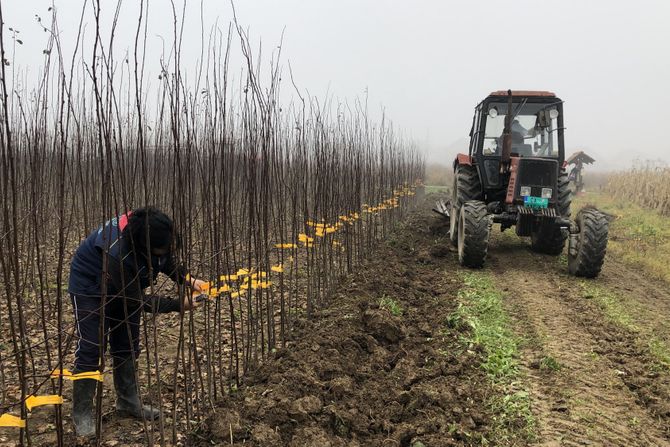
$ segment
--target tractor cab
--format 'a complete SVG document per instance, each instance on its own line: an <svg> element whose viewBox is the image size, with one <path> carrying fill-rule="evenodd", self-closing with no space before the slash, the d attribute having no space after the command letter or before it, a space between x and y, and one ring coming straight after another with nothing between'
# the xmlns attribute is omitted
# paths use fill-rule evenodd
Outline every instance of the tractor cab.
<svg viewBox="0 0 670 447"><path fill-rule="evenodd" d="M509 157L532 158L544 158L553 160L555 166L562 166L565 157L564 147L563 102L551 92L537 91L513 91L511 97L505 90L492 93L476 107L470 134L469 157L482 168L482 186L490 193L497 191L508 182L505 167L505 161L503 153L507 119L511 121L509 127L510 150Z"/></svg>

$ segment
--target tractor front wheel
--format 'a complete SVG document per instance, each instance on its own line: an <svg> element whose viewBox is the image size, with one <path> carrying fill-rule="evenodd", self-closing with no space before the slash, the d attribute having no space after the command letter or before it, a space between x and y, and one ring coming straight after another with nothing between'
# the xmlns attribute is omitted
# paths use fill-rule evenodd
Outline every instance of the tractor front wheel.
<svg viewBox="0 0 670 447"><path fill-rule="evenodd" d="M489 238L491 222L484 202L474 200L463 203L460 208L458 224L458 249L459 261L461 265L472 268L482 268L485 262L488 250Z"/></svg>
<svg viewBox="0 0 670 447"><path fill-rule="evenodd" d="M593 208L588 208L580 211L577 216L576 223L579 230L577 238L571 237L568 258L568 265L569 273L576 276L590 278L594 278L598 276L601 270L605 256L608 238L608 220L604 214Z"/></svg>

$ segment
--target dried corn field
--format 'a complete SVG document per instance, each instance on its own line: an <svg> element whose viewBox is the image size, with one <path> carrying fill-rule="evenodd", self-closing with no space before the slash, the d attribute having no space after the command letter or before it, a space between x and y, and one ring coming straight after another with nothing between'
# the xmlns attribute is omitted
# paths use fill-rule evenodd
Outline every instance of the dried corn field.
<svg viewBox="0 0 670 447"><path fill-rule="evenodd" d="M16 426L7 439L22 445L70 445L72 438L61 399L70 393L69 371L77 338L67 287L68 263L82 238L105 221L140 206L155 205L172 215L183 241L180 258L193 275L209 281L209 302L197 312L156 320L146 314L140 377L165 417L140 435L147 443L181 443L212 409L212 404L239 386L248 370L261 364L268 354L285 345L295 317L312 316L325 306L340 278L358 267L412 207L425 166L411 142L399 137L387 120L373 123L363 102L337 105L308 96L294 86L296 102L280 103L281 76L287 74L278 57L265 64L255 61L245 32L235 24L213 33L197 82L188 82L181 71L177 28L170 60L164 65L157 87L149 88L143 69L141 36L135 46L134 63L117 72L114 52L96 32L92 59L84 60L80 48L73 54L62 54L56 11L44 29L51 36L36 89L28 90L21 81L28 73L14 73L7 54L7 29L0 27L3 60L1 85L0 226L0 410L3 426ZM228 53L239 47L246 63L233 85ZM191 291L171 289L163 278L151 290L182 295ZM99 17L99 1L83 12ZM32 414L27 411L36 401L48 405ZM102 380L109 378L110 366L101 365Z"/></svg>
<svg viewBox="0 0 670 447"><path fill-rule="evenodd" d="M609 175L605 188L605 191L615 198L630 201L645 207L656 210L664 215L670 215L670 168L664 167L645 166L636 168L626 171L613 173Z"/></svg>

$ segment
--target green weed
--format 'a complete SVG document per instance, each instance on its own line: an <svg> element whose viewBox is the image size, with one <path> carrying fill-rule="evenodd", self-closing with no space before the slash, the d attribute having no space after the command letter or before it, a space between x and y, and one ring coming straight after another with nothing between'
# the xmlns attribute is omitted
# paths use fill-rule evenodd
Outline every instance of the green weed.
<svg viewBox="0 0 670 447"><path fill-rule="evenodd" d="M458 292L459 305L454 313L448 318L447 323L451 327L468 327L467 334L462 337L462 341L470 348L477 347L482 348L485 354L482 365L493 385L501 391L489 399L488 404L496 416L495 439L506 440L518 436L520 430L523 437L531 440L534 436L535 421L531 411L531 401L527 391L521 388L519 381L518 346L519 340L510 329L509 318L503 307L501 293L496 290L490 277L484 273L467 273L463 275L464 287Z"/></svg>
<svg viewBox="0 0 670 447"><path fill-rule="evenodd" d="M392 315L397 316L402 316L403 312L402 308L397 301L385 295L380 299L379 304L380 308L388 310Z"/></svg>
<svg viewBox="0 0 670 447"><path fill-rule="evenodd" d="M550 356L546 356L540 360L540 370L559 371L561 368L561 364L554 358Z"/></svg>

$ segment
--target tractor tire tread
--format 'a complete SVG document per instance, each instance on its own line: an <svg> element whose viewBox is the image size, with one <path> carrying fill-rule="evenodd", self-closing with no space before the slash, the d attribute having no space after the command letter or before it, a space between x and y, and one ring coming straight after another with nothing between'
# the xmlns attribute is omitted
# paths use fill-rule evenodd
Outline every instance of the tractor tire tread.
<svg viewBox="0 0 670 447"><path fill-rule="evenodd" d="M463 229L464 233L463 242L463 246L459 253L459 260L461 265L472 268L479 268L483 267L487 256L488 250L490 230L491 225L485 203L480 201L472 200L466 202L462 205L464 216L464 224Z"/></svg>
<svg viewBox="0 0 670 447"><path fill-rule="evenodd" d="M577 221L580 228L580 234L581 242L577 253L575 257L569 256L569 266L570 272L576 276L588 278L594 278L598 276L601 271L606 252L608 237L608 227L609 223L605 215L594 209L584 209L578 214Z"/></svg>

